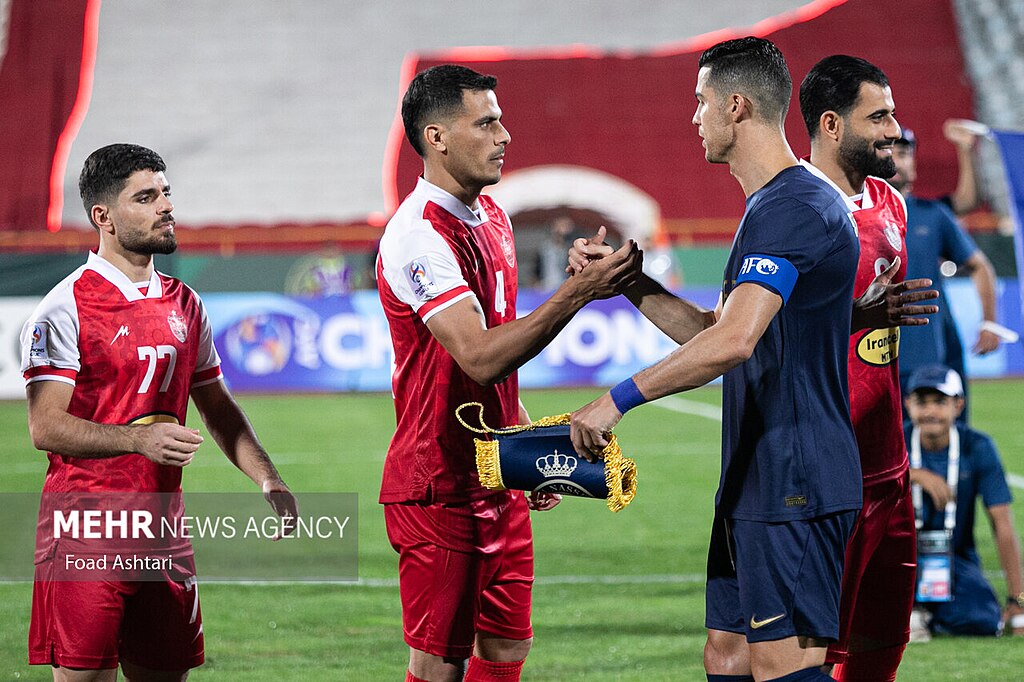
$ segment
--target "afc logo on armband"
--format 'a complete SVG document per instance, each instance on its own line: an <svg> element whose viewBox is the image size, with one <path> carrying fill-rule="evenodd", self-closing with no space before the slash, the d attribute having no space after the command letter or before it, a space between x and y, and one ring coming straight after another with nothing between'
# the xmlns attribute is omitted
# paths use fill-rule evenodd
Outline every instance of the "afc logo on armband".
<svg viewBox="0 0 1024 682"><path fill-rule="evenodd" d="M769 258L758 256L749 256L743 260L740 270L740 275L748 274L752 270L761 275L770 276L777 274L779 270L778 264Z"/></svg>

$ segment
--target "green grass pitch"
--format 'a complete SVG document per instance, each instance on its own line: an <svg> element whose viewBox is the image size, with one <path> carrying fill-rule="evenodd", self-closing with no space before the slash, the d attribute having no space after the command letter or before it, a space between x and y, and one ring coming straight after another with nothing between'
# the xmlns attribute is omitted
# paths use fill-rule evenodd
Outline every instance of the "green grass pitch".
<svg viewBox="0 0 1024 682"><path fill-rule="evenodd" d="M627 454L637 459L640 493L630 507L613 515L600 502L568 498L554 511L534 515L537 557L534 613L535 645L523 673L523 680L702 680L703 576L710 520L719 467L720 424L709 417L682 413L672 402L644 406L632 412L616 430ZM193 680L402 680L408 653L402 641L395 555L387 543L376 495L384 455L394 425L391 399L383 395L325 395L321 396L244 397L241 401L290 485L297 491L359 493L360 575L369 585L257 585L201 584L207 663L192 673ZM1015 680L1024 676L1024 642L1012 639L939 639L909 648L901 668L900 680ZM1009 472L1024 475L1024 435L1019 414L1024 381L980 382L973 386L973 424L994 436ZM46 461L28 442L24 402L0 402L0 492L38 491ZM31 584L0 584L0 680L50 680L50 670L25 663ZM246 491L252 485L210 444L185 471L186 491ZM599 394L597 389L526 392L523 400L534 417L572 410ZM977 530L985 567L994 574L997 593L1006 594L989 530ZM711 387L683 396L690 403L720 404L720 391ZM1024 529L1024 503L1015 505L1017 530Z"/></svg>

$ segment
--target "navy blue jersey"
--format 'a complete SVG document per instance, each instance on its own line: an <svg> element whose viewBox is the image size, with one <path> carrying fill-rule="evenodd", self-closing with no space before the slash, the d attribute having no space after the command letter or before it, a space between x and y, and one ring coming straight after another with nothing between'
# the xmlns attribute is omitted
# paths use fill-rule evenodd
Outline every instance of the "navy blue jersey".
<svg viewBox="0 0 1024 682"><path fill-rule="evenodd" d="M924 200L909 195L906 199L908 217L906 242L908 259L906 279L928 278L933 281L932 287L940 292L940 298L935 302L940 308L940 312L929 317L929 325L902 327L900 342L900 374L905 380L919 367L928 364L963 364L962 359L957 363L950 360L947 351L949 334L957 334L945 296L943 284L945 278L940 271L940 262L948 259L960 266L978 250L975 243L959 224L949 207L940 200Z"/></svg>
<svg viewBox="0 0 1024 682"><path fill-rule="evenodd" d="M959 477L957 487L957 504L953 543L956 554L975 563L979 562L975 549L974 533L976 501L979 496L985 508L1011 503L1012 498L1001 462L994 443L988 435L965 426L958 425L960 444ZM922 467L946 479L948 466L948 448L940 451L928 451L922 445L921 454ZM924 530L942 530L944 526L944 509L935 509L930 496L925 493L922 497ZM909 449L913 425L908 421L905 425L905 437Z"/></svg>
<svg viewBox="0 0 1024 682"><path fill-rule="evenodd" d="M780 295L784 304L757 344L751 358L724 374L722 472L716 503L720 517L758 521L780 521L811 518L842 510L859 509L862 498L861 468L849 410L847 363L853 293L860 249L852 217L837 190L798 165L785 169L749 198L724 272L723 301L738 286L752 282Z"/></svg>

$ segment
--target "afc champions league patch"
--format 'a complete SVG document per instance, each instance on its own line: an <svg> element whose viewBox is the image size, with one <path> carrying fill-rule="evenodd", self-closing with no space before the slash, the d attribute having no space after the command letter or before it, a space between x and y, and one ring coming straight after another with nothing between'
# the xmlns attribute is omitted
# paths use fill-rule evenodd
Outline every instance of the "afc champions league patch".
<svg viewBox="0 0 1024 682"><path fill-rule="evenodd" d="M403 269L414 295L420 300L425 301L435 296L438 292L438 287L435 282L433 274L428 260L425 257L414 260L406 265Z"/></svg>
<svg viewBox="0 0 1024 682"><path fill-rule="evenodd" d="M38 360L43 361L48 360L48 349L47 345L48 333L48 326L46 322L38 322L34 324L31 336L31 343L29 351L29 356L32 361Z"/></svg>
<svg viewBox="0 0 1024 682"><path fill-rule="evenodd" d="M798 274L797 268L782 257L759 254L748 254L742 262L736 281L737 285L748 281L760 283L775 291L787 302L797 280Z"/></svg>
<svg viewBox="0 0 1024 682"><path fill-rule="evenodd" d="M184 343L186 339L188 330L184 318L179 315L173 310L167 319L169 327L173 335L179 342Z"/></svg>
<svg viewBox="0 0 1024 682"><path fill-rule="evenodd" d="M899 354L900 327L871 330L858 341L856 349L857 357L867 364L874 366L887 366L897 359Z"/></svg>
<svg viewBox="0 0 1024 682"><path fill-rule="evenodd" d="M901 252L903 243L899 227L896 223L888 222L883 230L883 232L888 242L896 252Z"/></svg>
<svg viewBox="0 0 1024 682"><path fill-rule="evenodd" d="M515 266L515 253L514 246L511 239L507 234L503 234L501 240L501 246L506 261L510 268Z"/></svg>

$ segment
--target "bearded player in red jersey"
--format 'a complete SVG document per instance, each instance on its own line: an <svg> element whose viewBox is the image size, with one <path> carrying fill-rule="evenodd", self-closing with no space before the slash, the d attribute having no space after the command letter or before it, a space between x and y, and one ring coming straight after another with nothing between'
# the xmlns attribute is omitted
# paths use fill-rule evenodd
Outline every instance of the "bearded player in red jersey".
<svg viewBox="0 0 1024 682"><path fill-rule="evenodd" d="M534 312L516 319L517 264L510 220L504 210L480 190L499 181L509 138L494 91L496 79L457 65L441 65L417 74L402 100L402 115L408 140L424 162L423 176L389 222L381 240L377 268L378 288L396 354L393 380L397 427L386 457L380 494L389 540L398 553L404 637L411 650L406 680L516 681L533 639L530 617L533 574L532 535L527 507L543 511L558 503L557 495L484 490L476 473L473 434L458 423L454 410L466 401L482 402L488 423L506 426L529 421L519 400L516 369L543 349L586 302L619 293L637 278L643 258L635 244L628 243L590 276L568 280Z"/></svg>
<svg viewBox="0 0 1024 682"><path fill-rule="evenodd" d="M811 169L834 184L847 201L858 230L861 251L854 295L875 300L879 305L855 306L848 362L851 417L859 447L864 483L864 505L847 548L840 609L840 639L829 647L826 663L834 665L833 676L840 680L893 681L908 638L916 569L914 513L910 494L908 460L903 437L898 364L899 326L927 324L927 319L912 316L937 312L934 305L907 305L935 297L935 292L917 290L931 285L931 280L903 281L906 270L906 208L902 196L882 179L894 176L893 145L901 136L888 79L880 69L861 58L838 55L823 59L810 70L800 87L800 108L811 138ZM883 302L887 295L903 306L897 315ZM886 291L876 277L895 284Z"/></svg>
<svg viewBox="0 0 1024 682"><path fill-rule="evenodd" d="M82 266L54 288L41 302L21 333L22 367L27 384L29 430L35 447L49 453L43 494L96 493L109 501L133 498L132 493L180 493L182 468L190 463L203 440L198 431L184 425L190 395L212 435L228 458L258 485L279 516L295 518L297 504L223 381L206 311L197 294L179 280L154 271L153 253L171 254L177 246L164 161L153 151L136 145L116 144L99 149L87 158L78 183L88 216L99 235L99 246ZM60 563L59 542L41 526L36 549L36 573L29 638L29 662L52 665L54 681L116 681L118 663L128 680L184 680L204 659L202 625L191 546L187 540L174 546L173 567L143 581L111 577L76 581Z"/></svg>

